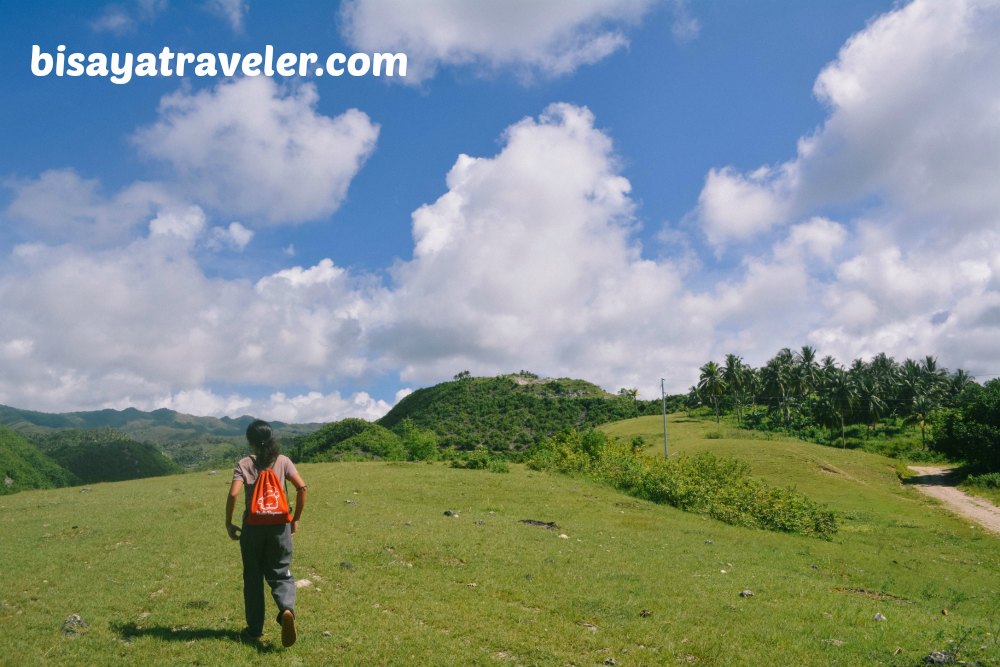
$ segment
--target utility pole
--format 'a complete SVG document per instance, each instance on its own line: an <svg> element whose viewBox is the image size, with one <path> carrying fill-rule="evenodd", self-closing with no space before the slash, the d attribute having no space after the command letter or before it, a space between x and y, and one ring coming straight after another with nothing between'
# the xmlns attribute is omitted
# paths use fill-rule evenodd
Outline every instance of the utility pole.
<svg viewBox="0 0 1000 667"><path fill-rule="evenodd" d="M665 391L665 379L661 377L661 395L662 405L663 427L664 453L665 460L668 456L667 420L666 414Z"/></svg>

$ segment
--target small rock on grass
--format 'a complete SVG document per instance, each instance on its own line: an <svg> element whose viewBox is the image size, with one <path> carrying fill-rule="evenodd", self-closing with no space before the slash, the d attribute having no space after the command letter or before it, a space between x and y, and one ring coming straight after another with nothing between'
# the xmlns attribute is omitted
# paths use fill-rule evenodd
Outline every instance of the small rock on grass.
<svg viewBox="0 0 1000 667"><path fill-rule="evenodd" d="M753 597L754 596L754 592L753 591L748 589L744 589L739 593L740 597L747 598Z"/></svg>
<svg viewBox="0 0 1000 667"><path fill-rule="evenodd" d="M64 635L70 637L74 637L78 636L87 630L89 626L80 615L74 613L69 615L64 621L61 629Z"/></svg>
<svg viewBox="0 0 1000 667"><path fill-rule="evenodd" d="M873 617L873 620L877 622L882 622L887 620L887 617L880 613L876 613Z"/></svg>

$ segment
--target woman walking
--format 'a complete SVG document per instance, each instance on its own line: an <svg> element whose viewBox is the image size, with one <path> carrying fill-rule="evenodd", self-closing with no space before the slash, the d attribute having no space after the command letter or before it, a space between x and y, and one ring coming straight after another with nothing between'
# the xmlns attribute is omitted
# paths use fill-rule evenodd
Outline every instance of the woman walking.
<svg viewBox="0 0 1000 667"><path fill-rule="evenodd" d="M230 538L240 542L243 567L245 616L247 625L241 636L257 641L263 634L265 607L263 581L267 582L278 610L277 622L281 625L282 646L288 647L296 642L295 609L296 587L289 568L292 557L292 536L296 531L305 504L306 486L290 458L281 454L269 423L257 419L248 426L246 436L253 455L242 458L236 465L226 505L226 526ZM273 472L281 486L282 500L286 480L291 481L296 491L294 514L282 513L277 520L269 519L270 525L259 525L250 517L251 501L255 485L265 469ZM245 506L241 528L233 524L233 514L241 489L245 489Z"/></svg>

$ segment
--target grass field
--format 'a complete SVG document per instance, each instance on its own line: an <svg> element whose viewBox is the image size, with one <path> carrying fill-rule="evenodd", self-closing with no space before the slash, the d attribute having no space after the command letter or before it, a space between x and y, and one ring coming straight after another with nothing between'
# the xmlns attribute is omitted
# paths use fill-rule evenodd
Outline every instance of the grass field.
<svg viewBox="0 0 1000 667"><path fill-rule="evenodd" d="M744 529L634 499L589 482L512 467L508 474L452 469L440 464L338 463L299 466L309 485L309 504L295 544L294 576L313 582L299 592L300 641L290 650L280 649L277 625L270 625L259 648L235 641L243 624L238 546L226 538L222 519L229 474L195 474L25 493L0 498L0 555L5 567L0 582L0 665L86 665L109 664L174 665L918 665L932 651L950 651L981 665L1000 664L1000 540L972 527L899 482L889 459L784 439L768 439L675 416L670 426L671 455L705 449L746 459L767 482L794 486L835 509L842 528L832 541ZM615 434L645 434L652 455L662 454L659 418L642 418L606 427ZM75 612L89 625L78 637L62 633L63 620ZM522 519L557 522L556 531L521 523Z"/></svg>

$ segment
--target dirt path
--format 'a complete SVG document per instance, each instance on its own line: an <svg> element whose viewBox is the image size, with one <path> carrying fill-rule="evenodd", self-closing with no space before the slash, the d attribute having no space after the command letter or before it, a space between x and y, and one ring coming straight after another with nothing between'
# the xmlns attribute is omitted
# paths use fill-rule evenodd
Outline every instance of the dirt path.
<svg viewBox="0 0 1000 667"><path fill-rule="evenodd" d="M927 466L909 466L918 476L906 480L926 494L941 501L951 510L976 522L993 533L1000 534L1000 509L985 499L971 496L956 488L953 481L947 476L951 469L941 467Z"/></svg>

